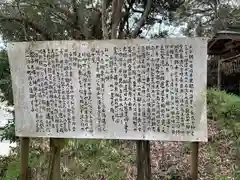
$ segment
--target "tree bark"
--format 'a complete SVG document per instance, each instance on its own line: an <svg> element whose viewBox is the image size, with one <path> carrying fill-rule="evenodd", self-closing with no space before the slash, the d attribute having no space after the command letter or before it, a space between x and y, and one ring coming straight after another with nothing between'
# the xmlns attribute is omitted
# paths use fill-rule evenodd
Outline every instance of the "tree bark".
<svg viewBox="0 0 240 180"><path fill-rule="evenodd" d="M142 26L143 26L147 19L152 7L152 0L147 0L147 3L144 11L140 19L137 23L136 27L132 33L131 32L131 37L134 38L136 38L138 35L140 31Z"/></svg>
<svg viewBox="0 0 240 180"><path fill-rule="evenodd" d="M107 22L106 24L107 18L107 12L106 14L107 8L107 0L103 0L102 3L102 19L101 17L102 21L102 25L103 37L104 39L108 39L108 35Z"/></svg>
<svg viewBox="0 0 240 180"><path fill-rule="evenodd" d="M121 18L121 11L123 4L124 0L113 0L112 11L112 34L111 38L114 39L118 38L117 37L117 29L119 28L117 28L120 22Z"/></svg>

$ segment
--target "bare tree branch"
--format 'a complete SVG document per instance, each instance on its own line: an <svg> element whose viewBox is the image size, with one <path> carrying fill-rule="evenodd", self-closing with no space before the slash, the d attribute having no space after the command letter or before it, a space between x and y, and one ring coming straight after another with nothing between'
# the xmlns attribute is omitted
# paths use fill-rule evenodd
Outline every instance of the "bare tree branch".
<svg viewBox="0 0 240 180"><path fill-rule="evenodd" d="M61 13L62 13L68 17L69 18L74 18L74 14L68 9L63 7L61 7L57 4L53 4L51 3L47 0L45 0L44 3L41 4L45 5L49 5L49 7L56 10Z"/></svg>
<svg viewBox="0 0 240 180"><path fill-rule="evenodd" d="M132 9L132 11L138 13L142 13L140 14L144 13L144 10Z"/></svg>
<svg viewBox="0 0 240 180"><path fill-rule="evenodd" d="M143 14L142 15L135 28L131 34L132 39L133 38L136 38L138 35L140 31L142 26L143 26L147 19L149 14L150 14L151 9L152 5L152 0L148 0Z"/></svg>
<svg viewBox="0 0 240 180"><path fill-rule="evenodd" d="M108 39L108 35L107 22L106 24L107 18L107 1L109 0L102 0L102 25L103 37L104 39Z"/></svg>

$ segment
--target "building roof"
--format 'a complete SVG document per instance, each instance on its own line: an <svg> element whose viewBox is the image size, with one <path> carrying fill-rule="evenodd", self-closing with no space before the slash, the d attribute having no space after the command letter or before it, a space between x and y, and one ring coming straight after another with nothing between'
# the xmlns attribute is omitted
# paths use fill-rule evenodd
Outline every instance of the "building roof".
<svg viewBox="0 0 240 180"><path fill-rule="evenodd" d="M218 31L214 36L208 43L208 54L211 55L219 55L224 54L231 51L232 49L240 51L240 32L230 31Z"/></svg>

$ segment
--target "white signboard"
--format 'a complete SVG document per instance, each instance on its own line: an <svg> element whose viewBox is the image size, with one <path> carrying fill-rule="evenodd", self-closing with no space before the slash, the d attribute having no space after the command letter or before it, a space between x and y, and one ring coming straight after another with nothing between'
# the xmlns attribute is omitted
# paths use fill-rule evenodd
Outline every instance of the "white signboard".
<svg viewBox="0 0 240 180"><path fill-rule="evenodd" d="M16 122L16 136L42 137L81 138L153 140L184 141L207 141L206 92L207 62L207 40L202 38L174 38L172 39L146 40L135 39L131 40L82 41L59 41L17 42L8 44L8 52L12 76Z"/></svg>

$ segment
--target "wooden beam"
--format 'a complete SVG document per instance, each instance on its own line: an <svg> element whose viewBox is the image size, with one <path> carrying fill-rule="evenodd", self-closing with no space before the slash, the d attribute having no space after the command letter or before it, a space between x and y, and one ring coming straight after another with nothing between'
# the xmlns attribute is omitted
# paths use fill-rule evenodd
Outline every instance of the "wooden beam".
<svg viewBox="0 0 240 180"><path fill-rule="evenodd" d="M210 50L214 44L218 41L218 38L215 38L211 40L210 41L208 44L208 51L210 51Z"/></svg>

